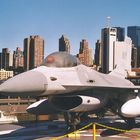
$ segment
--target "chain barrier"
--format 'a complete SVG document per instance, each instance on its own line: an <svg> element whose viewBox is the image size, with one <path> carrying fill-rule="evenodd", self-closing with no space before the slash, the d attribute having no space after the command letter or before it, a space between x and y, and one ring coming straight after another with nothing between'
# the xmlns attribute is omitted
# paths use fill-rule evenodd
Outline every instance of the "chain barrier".
<svg viewBox="0 0 140 140"><path fill-rule="evenodd" d="M139 133L140 135L140 131L134 130L127 130L116 128L109 126L98 123L91 123L75 131L68 133L64 135L53 138L49 139L52 140L57 140L61 139L65 137L67 137L71 134L74 134L81 133L79 132L93 125L94 124L101 127L108 129L113 130L120 132L134 133Z"/></svg>
<svg viewBox="0 0 140 140"><path fill-rule="evenodd" d="M100 126L104 128L117 131L122 132L136 133L139 133L140 135L140 131L132 130L127 130L116 128L109 126L98 123L94 123L98 126Z"/></svg>
<svg viewBox="0 0 140 140"><path fill-rule="evenodd" d="M65 134L65 135L54 138L50 139L51 140L58 140L63 138L66 137L71 134L75 134L91 126L92 125L94 124L92 123L89 124L75 131Z"/></svg>

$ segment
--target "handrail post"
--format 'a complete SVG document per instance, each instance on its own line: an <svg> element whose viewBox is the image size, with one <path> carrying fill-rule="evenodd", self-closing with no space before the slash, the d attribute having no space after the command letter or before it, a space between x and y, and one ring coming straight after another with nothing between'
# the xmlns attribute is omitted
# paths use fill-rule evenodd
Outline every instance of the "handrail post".
<svg viewBox="0 0 140 140"><path fill-rule="evenodd" d="M93 123L93 140L96 140L96 125L97 124Z"/></svg>

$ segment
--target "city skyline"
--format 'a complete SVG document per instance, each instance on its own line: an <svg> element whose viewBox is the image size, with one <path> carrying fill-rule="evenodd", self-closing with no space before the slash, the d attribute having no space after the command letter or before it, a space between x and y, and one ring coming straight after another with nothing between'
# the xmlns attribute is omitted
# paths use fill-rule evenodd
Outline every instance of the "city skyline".
<svg viewBox="0 0 140 140"><path fill-rule="evenodd" d="M9 48L12 52L18 46L23 48L23 39L28 36L33 35L38 35L43 37L45 41L45 56L55 51L58 51L58 43L59 45L58 39L62 34L66 34L70 41L71 45L71 53L76 54L79 49L79 43L81 39L86 39L89 43L89 48L94 48L96 40L101 38L100 33L102 28L103 28L107 25L107 21L106 17L109 16L111 17L110 26L118 26L127 28L127 26L139 26L140 24L139 16L140 10L138 6L140 2L139 0L131 1L124 1L116 0L112 2L111 0L103 1L105 0L78 0L74 1L74 0L69 1L61 0L39 0L41 1L33 0L24 0L20 1L16 0L8 1L10 0L1 0L0 11L0 18L2 19L0 25L0 48Z"/></svg>

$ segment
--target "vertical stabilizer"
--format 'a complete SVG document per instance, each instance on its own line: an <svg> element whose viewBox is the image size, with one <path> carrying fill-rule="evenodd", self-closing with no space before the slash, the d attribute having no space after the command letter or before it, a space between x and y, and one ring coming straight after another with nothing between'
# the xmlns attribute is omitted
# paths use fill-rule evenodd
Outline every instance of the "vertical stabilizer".
<svg viewBox="0 0 140 140"><path fill-rule="evenodd" d="M123 66L119 65L117 65L117 66L113 71L109 73L110 75L117 76L118 78L118 76L123 78L127 77L128 71L129 70L126 70Z"/></svg>

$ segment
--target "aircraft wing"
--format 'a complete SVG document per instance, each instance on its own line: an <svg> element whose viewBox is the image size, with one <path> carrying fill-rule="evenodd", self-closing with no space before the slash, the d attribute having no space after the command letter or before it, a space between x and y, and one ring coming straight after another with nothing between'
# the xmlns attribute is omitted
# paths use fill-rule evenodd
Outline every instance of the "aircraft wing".
<svg viewBox="0 0 140 140"><path fill-rule="evenodd" d="M97 86L81 86L73 85L67 86L69 85L63 85L63 87L67 90L61 92L64 93L62 92L67 93L71 93L75 92L92 90L96 92L101 92L105 91L109 93L112 93L113 91L116 92L124 93L129 92L139 92L140 90L140 86L103 86L97 85L99 86L95 85Z"/></svg>
<svg viewBox="0 0 140 140"><path fill-rule="evenodd" d="M50 114L64 112L66 111L81 112L93 110L97 110L96 109L101 107L107 100L106 92L108 94L118 93L122 95L123 94L131 93L135 93L135 89L136 90L136 94L140 88L140 86L126 86L118 87L112 86L108 87L104 86L74 86L76 85L71 86L63 85L63 87L67 90L63 90L61 93L57 94L52 94L48 96L48 99L44 99L30 105L27 109L27 110L29 113L38 114Z"/></svg>

